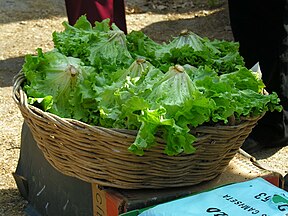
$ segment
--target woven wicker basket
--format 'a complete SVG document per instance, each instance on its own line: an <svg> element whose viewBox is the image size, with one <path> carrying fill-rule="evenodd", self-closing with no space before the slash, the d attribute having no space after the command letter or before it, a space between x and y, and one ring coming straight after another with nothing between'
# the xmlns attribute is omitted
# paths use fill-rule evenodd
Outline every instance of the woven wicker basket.
<svg viewBox="0 0 288 216"><path fill-rule="evenodd" d="M39 147L50 164L62 173L71 176L76 177L87 182L101 184L99 185L121 188L156 188L173 187L193 185L215 178L225 169L230 161L237 152L248 135L261 117L257 117L248 119L243 119L240 123L233 125L200 126L190 132L197 136L197 141L193 144L197 149L195 153L190 155L183 154L171 157L163 153L164 145L164 141L157 137L157 145L148 151L142 156L137 156L129 152L127 149L134 140L136 135L136 131L127 130L111 129L95 126L91 126L76 120L61 118L57 116L43 111L33 106L27 104L27 97L20 84L25 80L23 74L19 73L14 80L13 98L19 107L23 116L31 131Z"/></svg>

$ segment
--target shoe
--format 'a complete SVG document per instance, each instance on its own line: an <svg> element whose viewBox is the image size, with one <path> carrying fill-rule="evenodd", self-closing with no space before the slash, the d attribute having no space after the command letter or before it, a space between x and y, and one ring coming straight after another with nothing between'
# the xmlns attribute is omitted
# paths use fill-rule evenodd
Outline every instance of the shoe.
<svg viewBox="0 0 288 216"><path fill-rule="evenodd" d="M248 137L244 142L241 147L241 149L250 154L252 154L261 150L265 148L266 147L262 145L258 142L253 139Z"/></svg>

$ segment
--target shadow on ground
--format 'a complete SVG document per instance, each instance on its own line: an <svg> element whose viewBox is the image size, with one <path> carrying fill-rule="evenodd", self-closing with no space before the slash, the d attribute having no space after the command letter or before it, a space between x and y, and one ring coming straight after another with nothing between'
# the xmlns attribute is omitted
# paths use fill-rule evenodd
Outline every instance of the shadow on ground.
<svg viewBox="0 0 288 216"><path fill-rule="evenodd" d="M202 37L207 37L211 39L218 39L223 40L221 39L232 41L233 37L229 23L229 17L227 13L223 13L223 11L219 11L212 14L204 16L191 18L192 19L181 19L166 21L156 22L140 30L156 41L162 42L170 40L174 37L179 35L183 30L188 30L193 32L197 34ZM221 28L218 27L221 26Z"/></svg>
<svg viewBox="0 0 288 216"><path fill-rule="evenodd" d="M269 148L263 149L263 150L256 153L251 154L258 160L266 159L272 156L277 153L277 152L281 150L281 147L277 147L273 148ZM280 160L282 160L281 158Z"/></svg>
<svg viewBox="0 0 288 216"><path fill-rule="evenodd" d="M21 69L24 62L24 56L20 56L20 57L11 58L3 60L0 61L0 87L5 87L12 86L13 84L13 78Z"/></svg>
<svg viewBox="0 0 288 216"><path fill-rule="evenodd" d="M48 0L44 1L26 0L0 0L0 11L1 15L0 20L0 24L4 24L28 20L38 19L42 19L51 17L56 16L62 16L60 17L66 16L66 11L65 4L64 0Z"/></svg>
<svg viewBox="0 0 288 216"><path fill-rule="evenodd" d="M11 189L1 189L0 192L0 207L1 205L0 211L0 215L7 215L20 216L24 216L24 210L27 204L27 201L25 201L18 191L18 190L13 188Z"/></svg>
<svg viewBox="0 0 288 216"><path fill-rule="evenodd" d="M0 18L0 24L23 21L28 20L49 18L55 16L61 17L66 16L65 0L48 0L44 1L34 0L0 0L0 12L2 16ZM225 0L192 0L194 1L178 0L124 0L126 7L126 14L146 13L149 12L158 14L177 13L187 13L196 12L200 10L208 10L218 8L225 4Z"/></svg>
<svg viewBox="0 0 288 216"><path fill-rule="evenodd" d="M199 11L200 10L210 10L218 8L223 6L226 2L226 0L195 0L191 1L183 0L132 0L123 0L126 4L126 13L144 13L148 12L156 14L171 14L175 13L179 14L184 13L194 13Z"/></svg>

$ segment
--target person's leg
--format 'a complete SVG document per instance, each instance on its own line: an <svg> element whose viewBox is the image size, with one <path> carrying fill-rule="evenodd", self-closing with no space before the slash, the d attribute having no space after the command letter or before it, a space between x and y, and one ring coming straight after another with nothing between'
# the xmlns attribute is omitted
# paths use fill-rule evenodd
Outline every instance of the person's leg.
<svg viewBox="0 0 288 216"><path fill-rule="evenodd" d="M283 47L282 41L287 35L284 28L283 17L288 15L284 13L284 0L275 1L245 0L229 0L230 23L235 41L238 41L240 45L240 53L243 57L247 67L252 67L255 63L259 62L263 76L263 80L266 86L266 90L269 92L276 92L281 100L281 102L284 107L284 111L280 113L276 111L271 113L266 113L264 117L259 121L257 126L253 130L249 137L252 138L264 146L280 146L287 145L288 141L287 100L287 91L284 90L288 88L288 86L284 59L280 58L281 54L287 50L287 47Z"/></svg>
<svg viewBox="0 0 288 216"><path fill-rule="evenodd" d="M253 130L252 135L256 140L268 147L279 146L284 146L288 144L288 93L285 89L288 89L287 68L287 59L283 58L283 53L287 52L287 47L283 43L287 37L287 33L284 27L284 17L287 16L287 11L285 12L285 1L274 1L272 9L271 20L266 20L267 24L263 25L263 29L262 34L266 33L262 40L262 47L259 48L259 53L260 68L262 64L263 72L263 79L268 92L277 92L283 106L283 112L278 112L266 113L263 119L260 120L257 127ZM268 5L263 11L269 13L270 11ZM267 136L263 135L267 132Z"/></svg>
<svg viewBox="0 0 288 216"><path fill-rule="evenodd" d="M126 18L125 13L125 7L124 0L114 0L114 19L113 19L115 24L126 34L127 34Z"/></svg>
<svg viewBox="0 0 288 216"><path fill-rule="evenodd" d="M66 8L68 19L70 25L74 25L79 17L82 15L86 15L90 23L94 26L95 20L100 22L105 19L108 18L114 23L123 31L127 33L125 14L125 6L123 0L84 0L86 1L80 0L65 0Z"/></svg>

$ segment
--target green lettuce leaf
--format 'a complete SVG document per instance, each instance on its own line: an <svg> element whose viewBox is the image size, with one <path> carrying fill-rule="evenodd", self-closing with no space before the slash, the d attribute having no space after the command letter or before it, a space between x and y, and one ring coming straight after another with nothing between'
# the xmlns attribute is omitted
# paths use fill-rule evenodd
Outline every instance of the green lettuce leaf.
<svg viewBox="0 0 288 216"><path fill-rule="evenodd" d="M145 149L149 148L154 145L155 137L157 130L164 132L162 136L166 142L165 153L169 155L176 155L184 151L186 153L193 153L195 150L192 144L195 140L195 138L190 132L189 125L196 126L210 119L210 110L213 105L210 101L204 98L201 93L192 82L184 68L177 64L175 67L171 67L169 71L157 82L153 85L153 91L145 97L145 102L149 104L148 108L140 109L133 113L138 116L138 119L141 123L135 142L130 146L129 150L136 154L142 155Z"/></svg>
<svg viewBox="0 0 288 216"><path fill-rule="evenodd" d="M24 89L28 97L35 98L44 98L41 103L43 110L47 111L47 110L62 117L72 117L72 111L75 105L70 103L71 98L76 97L78 104L81 100L80 95L76 95L77 89L81 83L94 73L95 69L91 67L84 66L80 59L71 57L67 57L56 50L45 53L43 53L41 49L38 49L38 56L27 55L25 59L25 63L23 66L23 72L26 78L26 82L24 86ZM34 101L30 98L30 102Z"/></svg>
<svg viewBox="0 0 288 216"><path fill-rule="evenodd" d="M123 31L122 31L114 24L110 25L110 20L106 19L101 22L95 22L95 26L93 28L85 16L81 16L73 27L67 23L69 22L63 22L65 30L61 32L53 32L53 39L54 45L63 55L79 58L87 65L95 67L99 72L111 73L111 71L115 71L119 68L129 66L133 60L126 46L126 37Z"/></svg>

